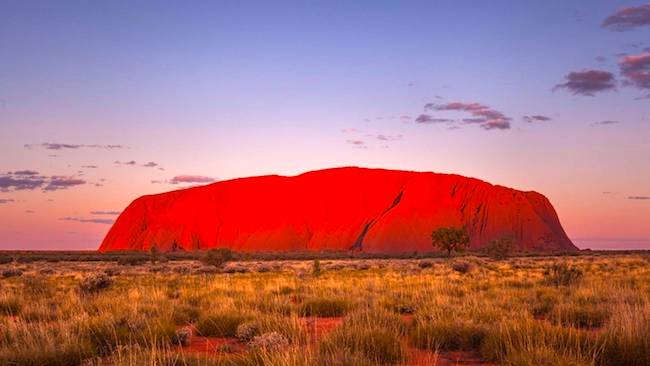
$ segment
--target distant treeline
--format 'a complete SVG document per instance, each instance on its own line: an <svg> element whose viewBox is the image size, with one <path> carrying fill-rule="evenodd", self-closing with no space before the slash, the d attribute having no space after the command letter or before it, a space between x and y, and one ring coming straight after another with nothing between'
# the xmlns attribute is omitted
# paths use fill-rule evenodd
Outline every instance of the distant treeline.
<svg viewBox="0 0 650 366"><path fill-rule="evenodd" d="M348 251L300 251L298 252L235 252L233 260L242 261L298 260L310 260L319 259L323 260L346 259L409 259L440 258L445 257L446 253L436 252L381 253L368 253ZM143 251L117 251L105 253L94 251L0 251L0 264L12 262L25 263L39 261L52 262L69 261L76 262L111 261L122 262L145 261L150 259L151 253ZM580 251L558 252L523 252L513 253L512 257L568 256L605 255L650 254L650 250L632 250L602 251L582 250ZM179 251L157 254L158 258L166 261L199 260L205 255L205 251ZM458 255L486 256L486 252L479 250L470 250Z"/></svg>

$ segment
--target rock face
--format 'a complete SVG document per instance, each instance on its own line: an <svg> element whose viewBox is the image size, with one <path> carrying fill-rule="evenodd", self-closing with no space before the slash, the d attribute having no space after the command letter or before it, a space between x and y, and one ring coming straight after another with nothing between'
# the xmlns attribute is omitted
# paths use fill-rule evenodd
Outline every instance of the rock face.
<svg viewBox="0 0 650 366"><path fill-rule="evenodd" d="M237 179L138 198L120 215L100 246L100 251L125 250L148 250L153 244L161 251L193 250L226 247L239 251L261 251L354 250L373 253L420 252L434 251L430 237L432 230L446 226L466 227L470 235L470 248L483 248L490 240L512 235L520 249L537 250L577 250L566 235L552 206L546 197L536 192L524 192L457 175L361 168L336 168L305 173L292 177L274 175Z"/></svg>

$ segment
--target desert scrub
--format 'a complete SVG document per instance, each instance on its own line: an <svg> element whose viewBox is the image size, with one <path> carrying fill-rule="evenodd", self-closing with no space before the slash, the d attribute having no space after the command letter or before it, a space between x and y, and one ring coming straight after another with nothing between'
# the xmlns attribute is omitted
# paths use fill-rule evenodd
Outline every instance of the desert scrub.
<svg viewBox="0 0 650 366"><path fill-rule="evenodd" d="M22 275L23 273L23 271L17 268L7 268L3 270L2 269L1 275L2 273L2 277L7 278L14 277L18 277Z"/></svg>
<svg viewBox="0 0 650 366"><path fill-rule="evenodd" d="M0 345L0 365L7 365L28 366L45 365L60 366L81 365L83 361L95 355L91 346L86 339L80 338L69 323L56 323L58 322L33 324L18 321L7 325L6 331L9 336L2 337Z"/></svg>
<svg viewBox="0 0 650 366"><path fill-rule="evenodd" d="M457 272L462 274L466 274L472 271L475 267L473 263L465 261L456 261L451 264L452 269Z"/></svg>
<svg viewBox="0 0 650 366"><path fill-rule="evenodd" d="M251 316L232 311L221 311L217 312L213 312L201 315L196 325L198 333L204 336L235 337L239 325L247 321L253 320Z"/></svg>
<svg viewBox="0 0 650 366"><path fill-rule="evenodd" d="M7 316L13 316L18 315L21 311L23 304L18 296L14 294L6 293L0 296L0 316L4 315Z"/></svg>
<svg viewBox="0 0 650 366"><path fill-rule="evenodd" d="M547 267L544 272L545 280L548 284L556 286L569 286L573 285L577 283L582 279L584 272L579 268L575 266L570 266L565 261L553 264Z"/></svg>
<svg viewBox="0 0 650 366"><path fill-rule="evenodd" d="M252 340L252 339L260 334L260 328L258 323L253 321L247 321L239 324L236 330L236 338L241 342L248 342Z"/></svg>
<svg viewBox="0 0 650 366"><path fill-rule="evenodd" d="M480 352L486 359L508 365L531 365L537 362L547 362L541 364L558 365L592 365L597 353L597 348L593 339L585 332L578 329L567 328L530 319L520 319L515 321L509 320L490 327L481 345Z"/></svg>
<svg viewBox="0 0 650 366"><path fill-rule="evenodd" d="M555 308L558 304L560 300L560 296L557 290L550 288L543 287L536 290L535 293L535 298L531 301L530 308L531 314L536 317L545 317L549 315Z"/></svg>
<svg viewBox="0 0 650 366"><path fill-rule="evenodd" d="M571 326L581 328L595 328L603 326L611 314L607 304L591 303L565 303L560 305L553 311L551 319L555 322L567 326Z"/></svg>
<svg viewBox="0 0 650 366"><path fill-rule="evenodd" d="M335 358L337 354L350 352L355 358L366 360L362 364L394 364L404 362L407 355L406 346L403 340L404 330L404 324L400 317L379 309L369 309L352 314L344 320L343 324L334 330L319 343L319 359L323 361Z"/></svg>
<svg viewBox="0 0 650 366"><path fill-rule="evenodd" d="M633 366L650 365L650 310L647 306L643 307L629 306L623 305L616 308L614 312L617 316L611 318L599 340L600 347L602 347L597 360L599 365L605 366L626 365Z"/></svg>
<svg viewBox="0 0 650 366"><path fill-rule="evenodd" d="M340 298L331 298L320 297L307 299L300 305L299 313L304 316L329 317L333 317L342 316L352 309L353 305L350 301Z"/></svg>
<svg viewBox="0 0 650 366"><path fill-rule="evenodd" d="M409 332L409 342L418 348L434 350L478 350L487 334L486 326L467 320L460 319L457 317L453 316L448 318L432 319L425 320L421 319L417 319L412 326Z"/></svg>
<svg viewBox="0 0 650 366"><path fill-rule="evenodd" d="M81 294L93 294L108 289L113 283L113 279L109 276L103 273L97 273L91 275L87 277L79 284L78 289Z"/></svg>

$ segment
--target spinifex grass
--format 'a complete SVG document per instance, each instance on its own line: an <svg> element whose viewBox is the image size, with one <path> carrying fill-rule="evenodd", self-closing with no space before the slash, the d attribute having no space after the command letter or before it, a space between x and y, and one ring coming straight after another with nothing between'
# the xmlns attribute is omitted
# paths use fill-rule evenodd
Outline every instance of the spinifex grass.
<svg viewBox="0 0 650 366"><path fill-rule="evenodd" d="M497 260L468 256L461 259L471 267L471 271L458 271L453 262L445 259L426 259L426 265L415 259L364 259L362 265L356 260L322 260L318 274L314 274L312 261L236 262L246 273L206 273L202 264L193 261L124 265L96 262L37 262L0 264L0 270L14 270L22 275L0 278L0 365L27 365L315 365L338 364L361 365L408 363L413 347L434 355L438 351L470 351L494 363L510 365L550 364L555 365L650 365L650 262L639 255L547 257ZM238 343L239 352L226 352L228 347L196 353L179 345L179 330L191 328L195 335L224 338L236 343L237 328L243 323L255 324L255 332ZM281 348L250 348L244 343L264 334L282 338ZM326 332L317 329L314 317L335 317L341 325ZM566 273L581 273L564 280ZM106 272L111 280L98 276Z"/></svg>

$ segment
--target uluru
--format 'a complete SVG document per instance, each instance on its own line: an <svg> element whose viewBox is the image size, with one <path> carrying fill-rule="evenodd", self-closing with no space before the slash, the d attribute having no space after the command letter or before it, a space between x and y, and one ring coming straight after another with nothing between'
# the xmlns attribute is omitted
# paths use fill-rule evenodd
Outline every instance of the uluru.
<svg viewBox="0 0 650 366"><path fill-rule="evenodd" d="M162 251L186 251L225 247L238 251L358 251L372 253L432 252L431 233L436 228L453 226L466 228L470 237L470 248L479 249L494 239L512 236L519 250L577 250L564 231L553 207L546 197L536 192L525 192L458 175L394 170L346 167L313 171L295 176L272 175L237 179L137 198L120 215L101 244L99 251L132 250L147 250L153 246Z"/></svg>

